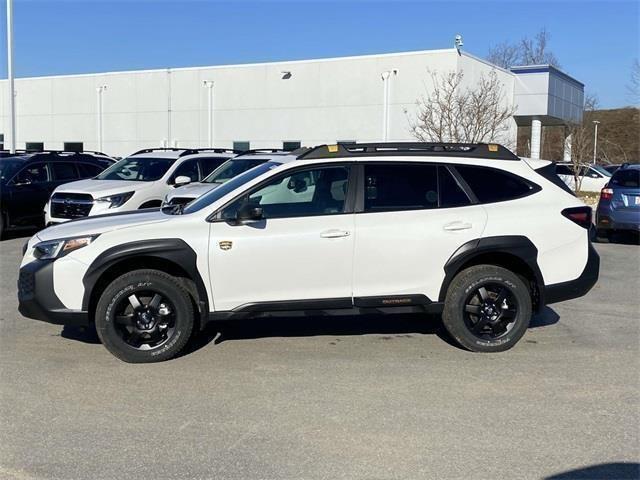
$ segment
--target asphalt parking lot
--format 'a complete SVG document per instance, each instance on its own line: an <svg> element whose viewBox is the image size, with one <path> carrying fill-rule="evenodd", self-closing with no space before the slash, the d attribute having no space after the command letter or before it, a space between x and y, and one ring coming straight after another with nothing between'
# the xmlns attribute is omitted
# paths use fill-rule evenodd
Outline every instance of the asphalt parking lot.
<svg viewBox="0 0 640 480"><path fill-rule="evenodd" d="M42 479L203 478L260 479L593 478L639 478L640 384L640 246L617 244L596 244L602 260L600 282L586 297L547 308L534 322L519 346L502 354L487 355L467 353L447 343L436 320L413 316L276 319L230 323L207 331L185 356L162 364L132 365L119 362L98 343L93 332L68 329L22 318L17 311L16 278L24 237L0 241L0 479Z"/></svg>

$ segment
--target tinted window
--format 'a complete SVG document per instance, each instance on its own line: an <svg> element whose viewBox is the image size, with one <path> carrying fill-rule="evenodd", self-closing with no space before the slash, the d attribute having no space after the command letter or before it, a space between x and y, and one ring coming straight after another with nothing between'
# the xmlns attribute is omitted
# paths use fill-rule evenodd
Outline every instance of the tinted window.
<svg viewBox="0 0 640 480"><path fill-rule="evenodd" d="M253 158L249 159L232 159L227 161L211 173L208 177L203 180L204 183L224 183L238 175L263 163L269 161L266 159Z"/></svg>
<svg viewBox="0 0 640 480"><path fill-rule="evenodd" d="M165 158L135 157L130 157L119 161L102 172L96 179L103 180L117 180L140 181L154 181L163 177L174 161L173 159Z"/></svg>
<svg viewBox="0 0 640 480"><path fill-rule="evenodd" d="M573 176L573 171L566 165L556 165L556 174L559 175L568 175Z"/></svg>
<svg viewBox="0 0 640 480"><path fill-rule="evenodd" d="M19 184L30 184L48 182L48 177L46 165L43 163L37 163L28 166L24 168L18 173L14 179L14 183Z"/></svg>
<svg viewBox="0 0 640 480"><path fill-rule="evenodd" d="M230 157L213 157L209 158L205 157L203 158L199 158L200 166L201 166L202 178L207 176L214 170L225 162Z"/></svg>
<svg viewBox="0 0 640 480"><path fill-rule="evenodd" d="M488 203L509 200L521 197L533 192L533 186L520 178L502 171L496 169L480 167L456 165L455 168L460 174L481 203Z"/></svg>
<svg viewBox="0 0 640 480"><path fill-rule="evenodd" d="M609 185L614 186L632 188L640 188L640 169L620 169L615 172L613 176L609 182Z"/></svg>
<svg viewBox="0 0 640 480"><path fill-rule="evenodd" d="M439 165L438 170L439 180L438 187L440 198L439 208L446 208L462 206L471 204L470 200L457 181L447 168Z"/></svg>
<svg viewBox="0 0 640 480"><path fill-rule="evenodd" d="M99 174L103 169L97 165L80 163L77 166L79 170L81 178L90 178L95 176Z"/></svg>
<svg viewBox="0 0 640 480"><path fill-rule="evenodd" d="M42 142L26 142L25 144L25 148L27 151L34 152L40 152L44 150L44 143Z"/></svg>
<svg viewBox="0 0 640 480"><path fill-rule="evenodd" d="M198 164L197 159L193 159L186 161L176 168L172 177L173 180L179 176L186 176L190 178L192 182L197 182L200 178L199 179Z"/></svg>
<svg viewBox="0 0 640 480"><path fill-rule="evenodd" d="M437 165L384 165L369 164L365 166L365 211L370 212L396 210L403 210L437 208L438 204L437 180Z"/></svg>
<svg viewBox="0 0 640 480"><path fill-rule="evenodd" d="M55 162L50 164L50 167L52 167L54 180L60 181L77 179L78 177L76 169L74 164L65 162Z"/></svg>
<svg viewBox="0 0 640 480"><path fill-rule="evenodd" d="M344 212L349 168L340 166L306 170L278 176L268 183L239 198L223 211L222 217L226 219L235 218L236 213L241 206L247 203L262 206L264 218L279 218L297 216L325 215L336 214Z"/></svg>
<svg viewBox="0 0 640 480"><path fill-rule="evenodd" d="M250 142L248 141L234 141L233 144L233 149L237 151L246 151L250 149Z"/></svg>
<svg viewBox="0 0 640 480"><path fill-rule="evenodd" d="M297 149L301 147L301 142L299 141L283 141L283 150L288 151L292 151Z"/></svg>
<svg viewBox="0 0 640 480"><path fill-rule="evenodd" d="M83 150L83 142L64 142L64 147L63 147L65 151L78 152L82 152Z"/></svg>

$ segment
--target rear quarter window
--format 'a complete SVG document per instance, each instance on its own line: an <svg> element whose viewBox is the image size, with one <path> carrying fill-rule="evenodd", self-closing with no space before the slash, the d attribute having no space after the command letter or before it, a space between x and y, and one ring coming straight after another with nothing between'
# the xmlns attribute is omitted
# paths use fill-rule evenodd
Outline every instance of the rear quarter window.
<svg viewBox="0 0 640 480"><path fill-rule="evenodd" d="M539 191L540 187L517 176L504 171L488 167L468 166L456 165L455 168L475 195L480 203L492 203L517 199Z"/></svg>

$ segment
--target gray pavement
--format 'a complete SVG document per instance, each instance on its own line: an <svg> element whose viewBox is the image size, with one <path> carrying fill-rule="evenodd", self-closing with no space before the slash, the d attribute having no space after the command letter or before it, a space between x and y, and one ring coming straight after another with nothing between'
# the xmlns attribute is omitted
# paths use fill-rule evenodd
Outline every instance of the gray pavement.
<svg viewBox="0 0 640 480"><path fill-rule="evenodd" d="M0 241L0 479L108 479L139 478L166 479L391 479L638 478L640 415L640 299L640 250L637 245L597 244L602 260L601 281L586 297L547 308L535 321L519 345L503 354L483 355L465 352L444 341L437 320L413 316L274 319L236 322L208 330L185 356L163 364L131 365L120 362L98 344L94 334L24 319L17 311L16 278L23 238Z"/></svg>

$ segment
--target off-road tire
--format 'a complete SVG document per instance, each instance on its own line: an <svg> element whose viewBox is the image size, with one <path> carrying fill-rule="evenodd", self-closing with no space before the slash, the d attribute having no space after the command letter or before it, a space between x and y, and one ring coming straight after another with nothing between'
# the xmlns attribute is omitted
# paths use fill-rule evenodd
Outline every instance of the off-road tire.
<svg viewBox="0 0 640 480"><path fill-rule="evenodd" d="M457 343L464 348L476 352L500 352L512 348L522 337L528 328L532 314L532 304L530 291L523 279L514 273L504 268L492 265L476 265L468 268L458 273L450 284L446 295L444 308L442 317L445 328ZM504 336L496 339L482 339L474 335L465 321L465 305L470 294L485 284L499 285L509 290L517 305L515 319L511 328Z"/></svg>
<svg viewBox="0 0 640 480"><path fill-rule="evenodd" d="M95 314L95 324L98 335L103 344L114 356L128 363L147 363L165 361L178 355L188 342L194 327L194 311L192 302L189 294L178 280L166 273L158 270L144 269L129 272L117 278L105 289L98 302ZM149 290L156 291L171 302L175 311L173 335L163 344L148 350L140 350L131 346L119 335L115 321L115 307L123 300L136 292Z"/></svg>

